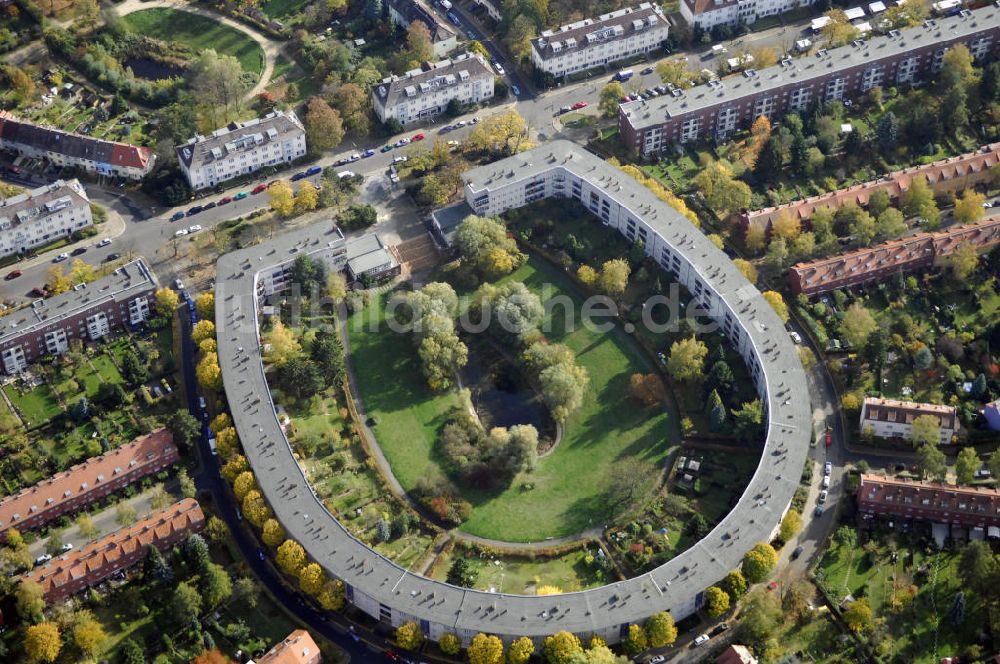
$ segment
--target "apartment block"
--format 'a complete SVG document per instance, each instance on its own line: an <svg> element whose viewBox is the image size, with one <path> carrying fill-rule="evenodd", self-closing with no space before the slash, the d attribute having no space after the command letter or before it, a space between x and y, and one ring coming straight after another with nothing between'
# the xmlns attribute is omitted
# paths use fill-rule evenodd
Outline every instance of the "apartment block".
<svg viewBox="0 0 1000 664"><path fill-rule="evenodd" d="M463 104L479 104L494 97L494 71L481 55L467 52L454 58L426 64L421 68L412 70L403 75L386 78L372 92L374 111L382 123L394 118L405 126L440 115L454 98Z"/></svg>
<svg viewBox="0 0 1000 664"><path fill-rule="evenodd" d="M54 165L81 168L88 172L137 180L141 179L151 171L156 159L155 153L149 148L98 139L37 125L17 118L7 111L0 111L0 148L10 149L25 157L46 159Z"/></svg>
<svg viewBox="0 0 1000 664"><path fill-rule="evenodd" d="M178 451L168 430L162 428L113 450L87 460L0 501L0 535L12 526L22 532L38 528L65 514L75 512L104 497L111 494L142 478L165 469L177 461Z"/></svg>
<svg viewBox="0 0 1000 664"><path fill-rule="evenodd" d="M689 25L698 26L707 30L719 25L750 25L759 19L784 13L800 7L812 5L815 0L680 0L680 14Z"/></svg>
<svg viewBox="0 0 1000 664"><path fill-rule="evenodd" d="M256 664L321 664L322 658L319 649L311 635L308 631L300 629L294 631L280 643L275 646L259 659L256 660Z"/></svg>
<svg viewBox="0 0 1000 664"><path fill-rule="evenodd" d="M743 214L741 220L744 226L761 226L768 230L780 215L789 214L803 222L811 218L816 211L822 208L836 209L851 204L865 207L874 191L886 191L892 200L898 200L916 178L924 178L935 192L962 190L985 181L990 177L990 169L1000 163L1000 143L994 143L965 154L936 161L930 164L916 166L892 172L873 180L823 194L812 196L782 205L763 208Z"/></svg>
<svg viewBox="0 0 1000 664"><path fill-rule="evenodd" d="M975 246L979 252L989 250L1000 243L1000 217L994 217L975 223L949 227L943 231L911 235L870 247L794 265L789 269L788 278L793 293L810 295L881 280L915 270L928 268L950 255L960 246L967 243Z"/></svg>
<svg viewBox="0 0 1000 664"><path fill-rule="evenodd" d="M79 180L73 179L68 181L59 180L55 182L0 201L0 256L22 253L49 243L92 225L93 221L89 198Z"/></svg>
<svg viewBox="0 0 1000 664"><path fill-rule="evenodd" d="M760 70L748 69L740 74L685 90L675 89L669 94L649 100L622 104L619 110L619 130L625 145L641 156L648 157L664 152L674 143L682 143L702 138L724 138L763 115L773 120L787 111L804 110L817 101L851 100L877 86L899 86L919 83L940 69L945 52L956 43L965 44L979 62L993 57L1000 28L1000 7L990 5L976 10L965 10L951 17L926 20L922 25L866 40L858 39L847 45L832 49L819 49L816 53L796 59L786 57L777 65Z"/></svg>
<svg viewBox="0 0 1000 664"><path fill-rule="evenodd" d="M555 30L544 30L540 36L532 41L532 62L539 71L558 77L599 67L658 49L667 38L669 25L660 7L651 3L643 3L634 8L626 8L601 15L595 19L586 19L562 26Z"/></svg>
<svg viewBox="0 0 1000 664"><path fill-rule="evenodd" d="M42 588L45 601L49 604L61 601L114 575L141 563L148 554L147 546L155 546L162 551L180 542L190 534L201 531L205 524L205 515L195 499L188 498L135 523L61 556L25 575L24 579L38 583Z"/></svg>
<svg viewBox="0 0 1000 664"><path fill-rule="evenodd" d="M919 520L965 527L973 530L986 531L990 537L1000 537L1000 490L981 487L966 487L937 483L899 479L875 474L862 474L856 495L859 512L868 517L876 516Z"/></svg>
<svg viewBox="0 0 1000 664"><path fill-rule="evenodd" d="M243 123L232 123L226 127L218 129L209 136L196 135L186 143L175 148L181 168L192 189L197 190L209 188L238 176L255 172L265 167L286 164L306 154L306 137L303 125L292 110L285 111L275 110L261 118L257 118Z"/></svg>
<svg viewBox="0 0 1000 664"><path fill-rule="evenodd" d="M111 274L88 284L78 284L68 291L46 299L35 300L31 305L0 317L0 360L4 372L10 375L24 371L30 363L45 355L65 353L74 339L95 341L117 330L133 329L144 323L149 317L157 284L155 276L141 258L118 268Z"/></svg>
<svg viewBox="0 0 1000 664"><path fill-rule="evenodd" d="M435 57L443 57L458 47L458 37L457 30L450 25L423 0L388 0L387 4L390 21L395 25L405 28L415 21L422 21L429 29Z"/></svg>
<svg viewBox="0 0 1000 664"><path fill-rule="evenodd" d="M912 423L917 417L928 415L938 419L940 427L940 444L950 444L959 427L955 407L872 397L866 397L863 403L860 418L860 430L863 431L870 427L876 437L891 439L896 438L907 439L912 431Z"/></svg>

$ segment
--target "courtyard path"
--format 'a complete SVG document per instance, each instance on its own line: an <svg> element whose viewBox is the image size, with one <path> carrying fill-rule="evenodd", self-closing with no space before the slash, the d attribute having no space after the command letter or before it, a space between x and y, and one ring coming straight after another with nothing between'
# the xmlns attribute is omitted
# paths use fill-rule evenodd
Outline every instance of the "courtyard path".
<svg viewBox="0 0 1000 664"><path fill-rule="evenodd" d="M169 8L205 17L242 32L255 41L263 50L265 57L264 68L256 85L245 95L248 100L263 92L273 76L276 59L283 46L281 42L275 40L263 34L251 27L236 20L208 9L179 0L126 0L115 7L121 17L141 10L155 8Z"/></svg>

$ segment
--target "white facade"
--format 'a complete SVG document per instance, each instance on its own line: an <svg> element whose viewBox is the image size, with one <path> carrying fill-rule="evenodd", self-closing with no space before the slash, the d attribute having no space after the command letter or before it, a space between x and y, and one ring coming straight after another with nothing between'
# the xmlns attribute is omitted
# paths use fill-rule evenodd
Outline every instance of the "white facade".
<svg viewBox="0 0 1000 664"><path fill-rule="evenodd" d="M864 401L861 412L859 425L862 432L870 428L874 436L887 439L896 438L909 439L912 429L912 424L915 419L923 415L929 415L937 418L940 424L940 444L950 444L959 426L955 407L868 397Z"/></svg>
<svg viewBox="0 0 1000 664"><path fill-rule="evenodd" d="M306 132L293 110L271 112L264 117L218 129L209 136L196 136L186 143L176 148L181 168L193 190L209 188L238 176L252 173L264 167L290 163L306 154Z"/></svg>
<svg viewBox="0 0 1000 664"><path fill-rule="evenodd" d="M558 77L607 65L634 56L648 53L661 47L668 35L668 23L660 7L644 2L636 8L628 8L602 15L595 19L587 19L542 32L540 37L532 41L532 62L538 70Z"/></svg>
<svg viewBox="0 0 1000 664"><path fill-rule="evenodd" d="M478 104L493 98L495 75L491 67L480 54L466 53L451 60L444 60L434 64L430 70L415 69L402 76L384 79L372 92L374 110L382 123L394 118L405 126L436 116L445 111L450 101L455 99L464 104Z"/></svg>
<svg viewBox="0 0 1000 664"><path fill-rule="evenodd" d="M93 221L89 200L83 187L78 180L74 179L67 182L62 180L0 201L0 257L27 251L53 241L92 225Z"/></svg>
<svg viewBox="0 0 1000 664"><path fill-rule="evenodd" d="M811 6L816 0L739 0L732 2L713 0L680 0L680 13L687 23L707 30L719 25L749 25L762 18L784 13L802 6Z"/></svg>
<svg viewBox="0 0 1000 664"><path fill-rule="evenodd" d="M391 0L387 3L390 22L405 29L415 20L420 20L427 26L430 33L435 58L442 58L458 47L458 36L455 29L449 25L432 9L420 0Z"/></svg>

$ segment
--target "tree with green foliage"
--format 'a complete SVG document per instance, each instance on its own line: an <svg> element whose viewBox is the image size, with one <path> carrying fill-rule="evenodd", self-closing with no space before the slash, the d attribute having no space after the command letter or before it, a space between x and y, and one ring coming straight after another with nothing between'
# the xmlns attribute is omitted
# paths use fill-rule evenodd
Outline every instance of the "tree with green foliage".
<svg viewBox="0 0 1000 664"><path fill-rule="evenodd" d="M470 588L474 587L478 577L478 569L469 564L465 557L457 556L452 563L447 574L446 581L450 584L466 588Z"/></svg>
<svg viewBox="0 0 1000 664"><path fill-rule="evenodd" d="M177 623L187 625L193 620L197 618L201 611L202 605L202 595L197 589L185 581L177 585L170 600L171 614Z"/></svg>
<svg viewBox="0 0 1000 664"><path fill-rule="evenodd" d="M619 106L625 96L625 90L619 81L612 81L601 90L599 101L599 109L603 117L608 118L617 118Z"/></svg>
<svg viewBox="0 0 1000 664"><path fill-rule="evenodd" d="M865 633L871 631L874 626L874 615L867 598L862 597L848 604L843 614L843 619L851 630L858 633Z"/></svg>
<svg viewBox="0 0 1000 664"><path fill-rule="evenodd" d="M452 633L447 633L442 636L438 644L444 654L453 656L458 655L461 651L461 641L458 636Z"/></svg>
<svg viewBox="0 0 1000 664"><path fill-rule="evenodd" d="M213 608L232 596L232 581L228 572L221 565L210 562L201 574L202 595L208 608Z"/></svg>
<svg viewBox="0 0 1000 664"><path fill-rule="evenodd" d="M974 447L965 447L958 453L955 465L955 470L958 484L963 485L970 485L974 481L976 471L980 469L982 463Z"/></svg>
<svg viewBox="0 0 1000 664"><path fill-rule="evenodd" d="M188 450L199 440L201 432L199 423L190 413L186 408L179 408L169 419L167 425L173 437L173 441L181 448Z"/></svg>
<svg viewBox="0 0 1000 664"><path fill-rule="evenodd" d="M732 599L738 599L745 594L749 586L745 578L740 570L730 571L720 584L720 585Z"/></svg>
<svg viewBox="0 0 1000 664"><path fill-rule="evenodd" d="M159 549L159 548L151 544L147 546L147 556L144 563L144 573L154 580L164 584L169 584L173 579L173 571L171 566L165 559Z"/></svg>
<svg viewBox="0 0 1000 664"><path fill-rule="evenodd" d="M746 578L751 583L758 583L763 581L769 577L777 563L777 553L771 545L765 542L760 542L745 554L742 564L742 571Z"/></svg>
<svg viewBox="0 0 1000 664"><path fill-rule="evenodd" d="M712 586L707 589L705 593L705 605L707 614L712 618L718 618L727 612L730 607L730 596L726 591L717 586Z"/></svg>
<svg viewBox="0 0 1000 664"><path fill-rule="evenodd" d="M940 441L940 419L933 415L926 414L915 417L912 422L909 437L911 444L916 448L926 444L936 446Z"/></svg>
<svg viewBox="0 0 1000 664"><path fill-rule="evenodd" d="M18 585L15 594L15 604L18 615L26 621L35 622L41 620L45 607L44 591L38 583L29 579L22 579Z"/></svg>
<svg viewBox="0 0 1000 664"><path fill-rule="evenodd" d="M872 313L859 302L855 302L845 312L840 325L840 332L842 337L855 348L862 348L870 336L877 328L877 323Z"/></svg>
<svg viewBox="0 0 1000 664"><path fill-rule="evenodd" d="M934 480L943 481L946 476L947 468L945 455L940 450L935 443L925 443L917 450L918 456L918 466L921 472L922 477Z"/></svg>
<svg viewBox="0 0 1000 664"><path fill-rule="evenodd" d="M692 337L675 341L671 346L666 367L668 372L677 381L689 381L698 378L702 373L705 358L709 352L705 343Z"/></svg>
<svg viewBox="0 0 1000 664"><path fill-rule="evenodd" d="M200 573L208 569L211 562L208 546L203 537L197 533L191 533L185 540L183 546L184 555L196 571Z"/></svg>

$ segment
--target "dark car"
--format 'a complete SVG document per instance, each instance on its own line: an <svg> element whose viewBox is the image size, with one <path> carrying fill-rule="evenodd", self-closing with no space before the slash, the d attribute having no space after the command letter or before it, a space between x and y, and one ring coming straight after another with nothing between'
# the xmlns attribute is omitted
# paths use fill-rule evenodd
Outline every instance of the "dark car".
<svg viewBox="0 0 1000 664"><path fill-rule="evenodd" d="M293 181L298 181L303 179L307 177L307 173L306 171L302 171L291 176L290 180Z"/></svg>
<svg viewBox="0 0 1000 664"><path fill-rule="evenodd" d="M183 211L179 211L175 213L170 217L169 221L173 222L184 218L185 217L185 213Z"/></svg>
<svg viewBox="0 0 1000 664"><path fill-rule="evenodd" d="M711 630L709 634L712 637L719 635L728 630L729 628L728 624L724 622L720 623Z"/></svg>
<svg viewBox="0 0 1000 664"><path fill-rule="evenodd" d="M71 256L78 256L83 254L86 253L87 249L86 247L78 247L71 252Z"/></svg>
<svg viewBox="0 0 1000 664"><path fill-rule="evenodd" d="M794 560L800 557L804 550L803 546L799 546L795 548L791 555L792 560Z"/></svg>
<svg viewBox="0 0 1000 664"><path fill-rule="evenodd" d="M218 204L213 201L208 203L203 206L203 210L209 210L215 208Z"/></svg>
<svg viewBox="0 0 1000 664"><path fill-rule="evenodd" d="M350 158L341 158L335 162L335 166L340 166L345 165L351 162Z"/></svg>
<svg viewBox="0 0 1000 664"><path fill-rule="evenodd" d="M5 280L11 280L16 279L22 275L22 270L14 270L6 275Z"/></svg>
<svg viewBox="0 0 1000 664"><path fill-rule="evenodd" d="M195 215L199 213L203 210L203 206L197 205L192 207L187 211L186 216L190 217Z"/></svg>
<svg viewBox="0 0 1000 664"><path fill-rule="evenodd" d="M108 254L103 260L105 262L109 262L120 259L121 258L121 254L113 252L113 253Z"/></svg>
<svg viewBox="0 0 1000 664"><path fill-rule="evenodd" d="M29 295L33 297L46 297L48 294L48 290L45 288L39 288L37 287L30 290Z"/></svg>
<svg viewBox="0 0 1000 664"><path fill-rule="evenodd" d="M316 175L321 173L323 169L319 166L313 166L306 170L306 176L311 176ZM374 154L374 150L369 150L372 154Z"/></svg>

